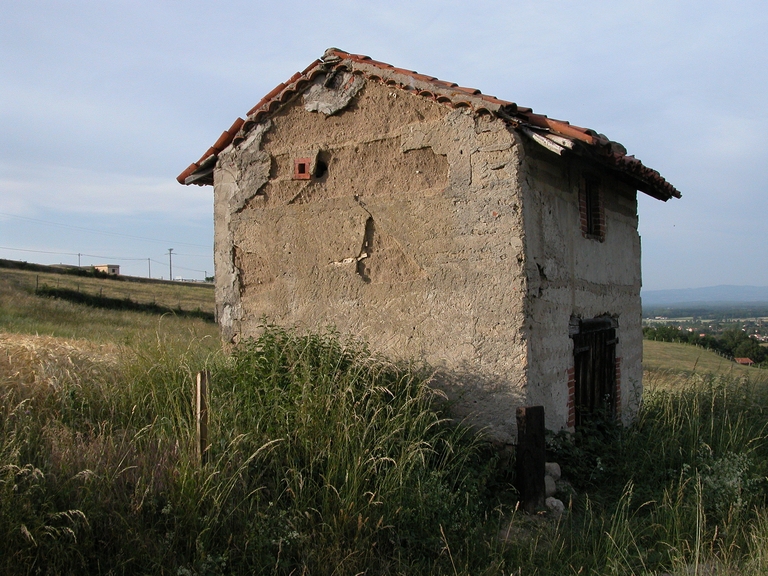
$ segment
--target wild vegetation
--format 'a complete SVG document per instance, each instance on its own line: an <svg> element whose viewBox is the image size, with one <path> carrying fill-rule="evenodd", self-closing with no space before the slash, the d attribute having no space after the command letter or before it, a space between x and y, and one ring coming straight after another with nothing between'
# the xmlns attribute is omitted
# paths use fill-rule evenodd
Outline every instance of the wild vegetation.
<svg viewBox="0 0 768 576"><path fill-rule="evenodd" d="M768 390L757 369L742 376L660 366L647 373L644 405L634 425L626 429L600 421L571 437L552 435L548 446L568 481L559 488L567 512L559 519L545 512L530 517L516 510L510 463L498 457L477 432L450 421L439 394L431 389L428 366L394 364L370 354L363 344L330 332L303 336L269 326L262 337L228 353L221 350L212 324L196 319L92 308L25 292L0 279L0 572L6 574L399 574L764 574L768 572L768 445L765 434ZM194 373L205 368L211 370L211 446L206 465L196 459L191 395Z"/></svg>

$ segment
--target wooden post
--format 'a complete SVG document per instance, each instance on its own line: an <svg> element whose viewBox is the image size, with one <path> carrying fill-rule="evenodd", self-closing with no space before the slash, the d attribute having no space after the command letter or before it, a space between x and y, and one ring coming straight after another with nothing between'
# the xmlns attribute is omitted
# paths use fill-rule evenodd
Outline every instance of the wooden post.
<svg viewBox="0 0 768 576"><path fill-rule="evenodd" d="M209 421L208 406L208 385L210 377L210 372L206 370L197 373L196 386L196 396L195 408L196 418L197 440L196 446L199 458L200 464L203 465L208 461L208 425Z"/></svg>
<svg viewBox="0 0 768 576"><path fill-rule="evenodd" d="M533 406L531 407L518 407L516 413L518 433L518 438L516 454L516 486L520 495L522 507L527 513L533 513L537 507L542 506L545 498L545 485L544 481L546 456L544 410L543 406Z"/></svg>

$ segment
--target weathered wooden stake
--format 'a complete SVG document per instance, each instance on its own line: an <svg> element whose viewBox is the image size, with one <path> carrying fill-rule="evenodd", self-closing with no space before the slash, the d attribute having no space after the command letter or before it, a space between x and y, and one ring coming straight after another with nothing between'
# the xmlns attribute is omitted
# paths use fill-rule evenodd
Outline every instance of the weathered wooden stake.
<svg viewBox="0 0 768 576"><path fill-rule="evenodd" d="M533 513L537 507L542 506L545 498L545 485L544 481L546 456L544 410L543 406L534 406L530 407L518 407L516 412L518 435L516 455L516 486L519 492L523 509L529 513Z"/></svg>
<svg viewBox="0 0 768 576"><path fill-rule="evenodd" d="M208 406L208 385L210 377L210 372L206 370L197 373L196 386L196 402L197 450L201 466L208 462L208 425L209 421Z"/></svg>

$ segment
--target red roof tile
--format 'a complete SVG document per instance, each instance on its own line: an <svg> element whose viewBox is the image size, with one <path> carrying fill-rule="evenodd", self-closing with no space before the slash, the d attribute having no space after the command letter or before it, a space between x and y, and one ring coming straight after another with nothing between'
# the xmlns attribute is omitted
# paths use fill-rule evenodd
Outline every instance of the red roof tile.
<svg viewBox="0 0 768 576"><path fill-rule="evenodd" d="M242 140L245 134L252 126L277 109L295 94L307 87L316 76L331 70L347 70L364 75L370 81L376 81L426 97L455 108L468 107L479 113L495 114L514 126L543 134L552 134L553 142L559 137L582 143L582 148L595 160L627 177L641 191L662 200L682 195L656 171L645 166L637 159L624 153L624 148L592 130L534 113L531 108L520 107L513 102L482 94L480 90L464 87L429 76L374 60L367 56L348 53L331 47L324 56L276 87L260 100L248 113L245 121L239 118L235 122L198 161L192 164L176 178L183 185L198 170L205 160L219 153L235 140ZM206 177L194 179L194 183L211 184L213 179Z"/></svg>

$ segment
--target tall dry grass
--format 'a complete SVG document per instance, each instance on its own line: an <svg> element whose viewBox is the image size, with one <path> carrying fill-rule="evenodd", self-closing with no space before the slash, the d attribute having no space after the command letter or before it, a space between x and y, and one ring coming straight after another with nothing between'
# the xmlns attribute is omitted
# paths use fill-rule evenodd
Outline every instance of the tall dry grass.
<svg viewBox="0 0 768 576"><path fill-rule="evenodd" d="M396 365L370 355L363 345L330 333L301 336L273 327L229 357L222 352L216 337L191 320L128 313L124 325L117 311L96 311L15 293L0 304L0 426L0 573L225 574L658 574L765 574L768 569L768 447L765 428L768 394L765 382L735 377L652 372L638 419L626 430L598 420L572 437L552 436L548 447L570 484L560 487L568 512L559 519L545 513L529 516L516 511L507 469L474 432L449 423L424 368ZM196 463L191 399L194 374L204 368L212 370L211 459L205 467Z"/></svg>
<svg viewBox="0 0 768 576"><path fill-rule="evenodd" d="M0 572L9 573L111 572L116 573L237 574L266 573L356 574L368 570L383 573L467 571L488 561L488 555L499 548L487 525L486 483L494 461L468 430L446 422L422 371L373 358L361 344L340 341L334 334L301 336L270 327L259 340L241 348L231 357L206 354L204 348L175 349L161 340L111 359L89 355L89 350L62 350L59 359L72 368L55 374L48 368L49 352L30 357L23 347L6 346L7 369L0 399L0 531ZM210 463L201 467L194 459L191 384L195 370L205 368L212 370ZM20 370L20 358L30 358L32 368Z"/></svg>

